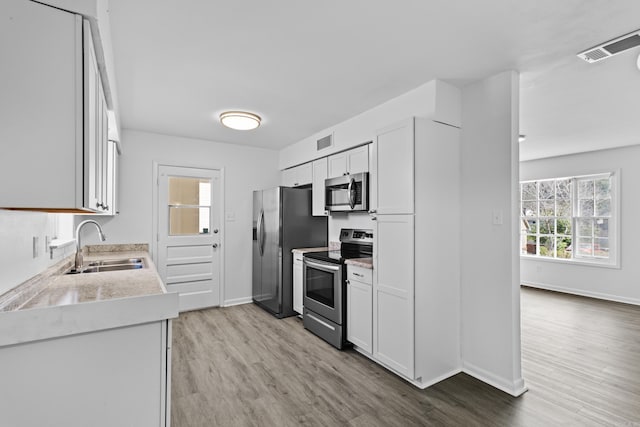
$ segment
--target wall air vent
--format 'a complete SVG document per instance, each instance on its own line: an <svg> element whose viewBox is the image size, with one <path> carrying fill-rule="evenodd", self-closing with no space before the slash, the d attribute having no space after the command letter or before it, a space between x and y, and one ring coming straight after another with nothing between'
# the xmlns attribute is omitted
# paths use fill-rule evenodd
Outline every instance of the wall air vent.
<svg viewBox="0 0 640 427"><path fill-rule="evenodd" d="M593 63L610 57L632 48L640 46L640 30L638 30L591 48L577 54L577 56L589 63Z"/></svg>
<svg viewBox="0 0 640 427"><path fill-rule="evenodd" d="M317 151L330 147L333 145L333 134L330 134L326 136L317 140Z"/></svg>

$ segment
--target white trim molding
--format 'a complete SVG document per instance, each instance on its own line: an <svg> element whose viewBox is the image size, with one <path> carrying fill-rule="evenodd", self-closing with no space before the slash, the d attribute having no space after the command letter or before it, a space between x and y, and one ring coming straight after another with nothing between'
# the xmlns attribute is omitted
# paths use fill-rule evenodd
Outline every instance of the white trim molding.
<svg viewBox="0 0 640 427"><path fill-rule="evenodd" d="M504 378L497 376L492 373L467 362L463 362L463 372L498 389L515 397L518 397L528 390L523 378L520 378L512 382Z"/></svg>
<svg viewBox="0 0 640 427"><path fill-rule="evenodd" d="M580 296L599 299L609 301L623 303L640 306L640 299L624 297L598 292L592 292L574 288L534 282L528 281L522 281L521 284L523 286L545 290L565 293Z"/></svg>
<svg viewBox="0 0 640 427"><path fill-rule="evenodd" d="M243 297L241 298L237 298L226 300L223 302L222 307L228 307L237 305L241 305L245 304L252 303L252 297Z"/></svg>

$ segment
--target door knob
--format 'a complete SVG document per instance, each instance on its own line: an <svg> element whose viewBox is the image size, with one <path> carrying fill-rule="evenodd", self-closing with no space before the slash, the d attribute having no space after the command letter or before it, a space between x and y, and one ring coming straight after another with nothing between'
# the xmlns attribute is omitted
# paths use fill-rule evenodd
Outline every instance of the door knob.
<svg viewBox="0 0 640 427"><path fill-rule="evenodd" d="M216 248L218 248L218 244L216 243L215 243L211 246L215 249Z"/></svg>

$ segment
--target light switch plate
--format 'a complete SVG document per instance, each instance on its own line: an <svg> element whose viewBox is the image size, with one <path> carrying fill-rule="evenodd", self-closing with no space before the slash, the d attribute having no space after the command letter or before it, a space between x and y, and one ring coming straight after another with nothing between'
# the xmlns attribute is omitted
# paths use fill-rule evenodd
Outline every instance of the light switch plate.
<svg viewBox="0 0 640 427"><path fill-rule="evenodd" d="M225 216L226 221L231 222L235 221L235 212L227 212Z"/></svg>
<svg viewBox="0 0 640 427"><path fill-rule="evenodd" d="M492 221L493 225L503 225L503 211L501 210L494 210L492 213Z"/></svg>

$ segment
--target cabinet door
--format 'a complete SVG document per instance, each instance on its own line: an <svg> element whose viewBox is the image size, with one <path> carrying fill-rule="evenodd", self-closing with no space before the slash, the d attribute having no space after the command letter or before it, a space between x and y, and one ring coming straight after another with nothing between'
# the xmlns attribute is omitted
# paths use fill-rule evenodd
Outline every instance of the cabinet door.
<svg viewBox="0 0 640 427"><path fill-rule="evenodd" d="M104 212L109 215L113 215L117 214L117 169L118 155L116 142L112 141L107 141L107 154L106 177L106 202L107 208Z"/></svg>
<svg viewBox="0 0 640 427"><path fill-rule="evenodd" d="M82 32L80 16L38 3L21 0L1 0L0 5L0 50L1 54L0 103L0 139L3 149L0 159L0 180L2 184L0 206L5 207L38 208L78 208L82 206L82 91Z"/></svg>
<svg viewBox="0 0 640 427"><path fill-rule="evenodd" d="M85 77L84 84L84 165L84 207L98 211L102 211L103 202L102 193L103 189L102 174L103 149L102 140L103 136L102 127L104 105L101 101L104 97L101 91L100 77L92 38L88 21L85 21L83 34L84 40L84 73Z"/></svg>
<svg viewBox="0 0 640 427"><path fill-rule="evenodd" d="M374 279L373 314L374 322L373 357L408 378L413 378L414 371L414 215L377 215L376 236L378 242L374 246Z"/></svg>
<svg viewBox="0 0 640 427"><path fill-rule="evenodd" d="M373 325L372 312L372 286L358 281L348 280L347 285L347 340L371 355L372 349L372 329Z"/></svg>
<svg viewBox="0 0 640 427"><path fill-rule="evenodd" d="M288 187L295 187L312 184L313 178L313 168L311 162L304 164L287 169L282 171L282 185Z"/></svg>
<svg viewBox="0 0 640 427"><path fill-rule="evenodd" d="M328 175L328 161L326 157L313 161L312 202L312 216L327 216L328 212L325 208L325 187L324 182Z"/></svg>
<svg viewBox="0 0 640 427"><path fill-rule="evenodd" d="M311 161L307 163L303 164L296 167L296 182L293 184L296 186L301 186L308 185L312 184L313 180L313 166Z"/></svg>
<svg viewBox="0 0 640 427"><path fill-rule="evenodd" d="M378 132L375 143L375 164L376 176L376 209L379 214L414 214L414 119L412 118Z"/></svg>
<svg viewBox="0 0 640 427"><path fill-rule="evenodd" d="M288 168L290 169L286 169L282 170L281 178L281 182L282 186L289 187L293 187L296 177L296 173L295 168Z"/></svg>
<svg viewBox="0 0 640 427"><path fill-rule="evenodd" d="M303 314L303 255L298 253L294 253L293 256L294 261L293 264L293 310L299 314Z"/></svg>
<svg viewBox="0 0 640 427"><path fill-rule="evenodd" d="M369 172L369 164L368 145L365 145L348 151L348 173L352 174L364 172Z"/></svg>
<svg viewBox="0 0 640 427"><path fill-rule="evenodd" d="M346 152L335 154L328 157L328 178L332 178L345 175L348 171L348 156Z"/></svg>

